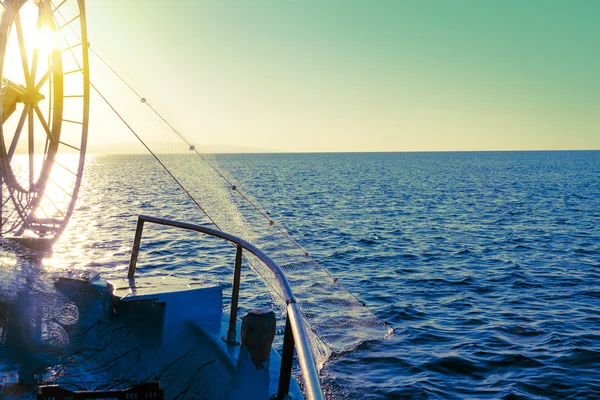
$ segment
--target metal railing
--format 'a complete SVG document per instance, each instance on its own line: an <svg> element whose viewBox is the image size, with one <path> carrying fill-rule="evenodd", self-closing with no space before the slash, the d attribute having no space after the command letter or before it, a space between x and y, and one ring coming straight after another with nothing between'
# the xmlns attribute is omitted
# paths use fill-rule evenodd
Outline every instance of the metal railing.
<svg viewBox="0 0 600 400"><path fill-rule="evenodd" d="M278 283L282 296L286 303L286 325L284 337L278 389L276 399L284 399L289 391L291 376L294 348L298 356L298 362L303 378L306 394L310 400L322 400L323 396L304 321L298 305L286 277L278 265L259 249L245 240L218 230L199 225L148 216L139 215L128 272L128 279L134 278L144 224L147 222L184 229L191 230L228 241L236 246L236 252L231 303L231 312L228 332L226 340L230 344L236 342L236 325L243 250L249 251L261 260L274 274Z"/></svg>

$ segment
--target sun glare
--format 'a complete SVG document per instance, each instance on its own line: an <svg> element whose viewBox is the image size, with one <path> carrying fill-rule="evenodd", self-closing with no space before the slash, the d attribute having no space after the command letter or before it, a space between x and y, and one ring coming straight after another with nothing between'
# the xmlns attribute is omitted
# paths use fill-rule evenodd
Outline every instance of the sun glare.
<svg viewBox="0 0 600 400"><path fill-rule="evenodd" d="M26 39L31 38L31 45L39 51L46 54L50 53L53 50L59 48L59 36L53 22L44 17L40 18L40 14L39 7L33 2L28 2L22 6L20 13L21 21L23 28L23 33Z"/></svg>
<svg viewBox="0 0 600 400"><path fill-rule="evenodd" d="M56 49L59 49L59 36L57 32L45 24L41 29L34 31L33 38L33 43L34 47L43 52L48 53Z"/></svg>
<svg viewBox="0 0 600 400"><path fill-rule="evenodd" d="M68 57L60 49L70 47L62 32L56 29L64 21L54 19L48 5L27 0L15 15L9 31L2 73L3 80L10 83L15 88L22 87L27 94L18 99L14 112L4 122L4 136L7 146L14 141L14 154L27 153L31 147L34 153L43 153L47 147L47 135L35 135L33 147L24 133L16 138L15 132L19 130L27 132L28 127L27 123L19 125L22 115L28 111L23 108L27 95L37 96L36 106L44 115L46 126L52 126L53 111L55 95L51 87L53 80L53 73L59 74L63 70L75 70L79 67ZM61 77L63 91L67 94L77 94L82 92L78 74ZM81 120L77 115L82 106L76 101L62 100L65 102L62 117L66 119ZM76 132L79 127L62 125L61 137L67 138L72 130ZM44 132L44 127L34 114L33 123L35 132Z"/></svg>
<svg viewBox="0 0 600 400"><path fill-rule="evenodd" d="M60 48L60 38L53 21L40 13L40 7L34 2L26 2L20 9L18 15L11 27L8 40L4 64L3 77L10 79L17 83L24 80L24 76L22 60L24 54L31 67L34 56L38 58L40 64L44 64L53 51ZM18 31L21 30L24 50L23 55L18 38ZM44 72L43 68L37 69L39 80L39 74Z"/></svg>

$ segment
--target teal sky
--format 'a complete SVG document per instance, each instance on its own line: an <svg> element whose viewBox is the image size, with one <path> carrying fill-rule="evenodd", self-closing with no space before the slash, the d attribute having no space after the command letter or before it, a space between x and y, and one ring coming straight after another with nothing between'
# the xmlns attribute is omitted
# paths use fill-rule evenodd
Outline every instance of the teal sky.
<svg viewBox="0 0 600 400"><path fill-rule="evenodd" d="M596 1L380 1L266 1L222 1L92 0L87 2L90 42L162 112L166 114L186 136L203 145L221 145L285 151L417 151L462 150L600 149L600 2Z"/></svg>

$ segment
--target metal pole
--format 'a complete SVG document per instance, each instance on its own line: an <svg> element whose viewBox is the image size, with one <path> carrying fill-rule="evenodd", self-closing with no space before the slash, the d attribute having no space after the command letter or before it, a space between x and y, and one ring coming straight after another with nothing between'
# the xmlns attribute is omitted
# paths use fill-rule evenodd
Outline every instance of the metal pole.
<svg viewBox="0 0 600 400"><path fill-rule="evenodd" d="M287 317L290 322L291 329L295 340L296 352L304 357L299 357L298 361L305 385L306 394L309 400L323 400L323 395L321 390L319 378L309 341L308 335L306 331L299 306L296 302L290 302L287 307Z"/></svg>
<svg viewBox="0 0 600 400"><path fill-rule="evenodd" d="M229 327L227 336L226 341L229 344L239 344L236 340L236 328L237 314L239 295L241 273L242 253L243 250L241 245L236 245L236 254L235 263L233 284L231 300L231 306Z"/></svg>
<svg viewBox="0 0 600 400"><path fill-rule="evenodd" d="M276 400L281 400L285 399L289 391L291 377L293 356L294 354L294 339L291 328L289 318L286 316L286 325L284 335L282 354L278 390Z"/></svg>
<svg viewBox="0 0 600 400"><path fill-rule="evenodd" d="M144 222L144 219L140 216L136 227L136 231L132 248L131 258L130 261L127 278L130 279L134 278L136 266L141 240Z"/></svg>
<svg viewBox="0 0 600 400"><path fill-rule="evenodd" d="M34 146L35 141L34 132L34 109L30 108L28 111L28 139L29 161L29 191L32 192L34 188L34 151L35 153Z"/></svg>
<svg viewBox="0 0 600 400"><path fill-rule="evenodd" d="M298 363L304 379L306 395L309 400L320 400L324 398L320 385L319 378L308 335L300 309L296 301L289 284L283 272L278 265L259 249L245 240L226 233L199 225L190 224L142 215L139 216L138 224L130 268L130 273L133 275L141 238L141 223L146 222L192 230L226 240L236 245L237 250L236 257L236 270L234 274L234 286L232 296L232 308L228 338L223 338L226 342L231 335L235 344L235 325L237 317L237 303L239 292L239 283L241 272L241 251L245 249L256 256L274 273L283 297L287 304L287 322L290 327L285 329L291 332L292 338L287 341L292 348L298 355ZM283 359L292 360L293 356L293 351L291 356L282 355ZM282 372L282 377L291 375ZM286 341L284 336L284 347Z"/></svg>

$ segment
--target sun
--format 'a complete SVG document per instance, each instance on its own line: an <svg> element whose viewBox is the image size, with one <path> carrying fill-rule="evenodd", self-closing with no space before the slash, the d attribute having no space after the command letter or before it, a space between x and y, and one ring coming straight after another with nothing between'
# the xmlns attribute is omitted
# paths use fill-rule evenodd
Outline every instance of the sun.
<svg viewBox="0 0 600 400"><path fill-rule="evenodd" d="M50 2L42 1L26 1L17 12L11 9L16 7L9 4L2 7L2 13L15 12L15 19L10 29L8 39L4 66L2 76L19 84L26 83L26 69L31 73L35 69L36 76L32 76L36 82L44 71L43 68L35 68L34 63L44 64L53 51L60 47L60 37L51 13L46 10L52 6Z"/></svg>
<svg viewBox="0 0 600 400"><path fill-rule="evenodd" d="M2 68L2 109L3 136L6 146L10 146L9 154L27 153L29 147L34 147L34 153L44 152L46 145L43 135L30 140L24 132L30 128L23 120L24 116L36 112L33 107L42 112L47 113L53 108L51 84L52 76L57 69L56 61L60 59L61 43L57 25L53 17L51 1L25 1L20 7L18 2L6 2L1 11L11 23L7 32L5 56ZM44 126L30 116L35 129L44 130ZM45 123L50 124L51 120L47 118ZM37 142L32 145L31 140ZM23 134L14 134L19 131Z"/></svg>
<svg viewBox="0 0 600 400"><path fill-rule="evenodd" d="M19 2L6 2L2 10L12 22L8 30L6 49L2 71L2 134L15 180L21 187L32 190L43 173L50 174L45 185L46 193L36 211L36 218L53 218L57 208L62 207L62 203L71 199L60 189L73 186L73 170L54 168L42 172L51 134L31 134L31 132L43 133L52 128L53 122L53 109L57 106L55 80L64 81L59 76L62 63L61 47L66 47L61 41L59 29L51 11L54 5L48 0L26 1L19 6ZM72 164L70 155L56 156L56 162L69 168ZM43 207L43 203L49 196L56 207ZM38 113L43 114L43 120L35 117Z"/></svg>

